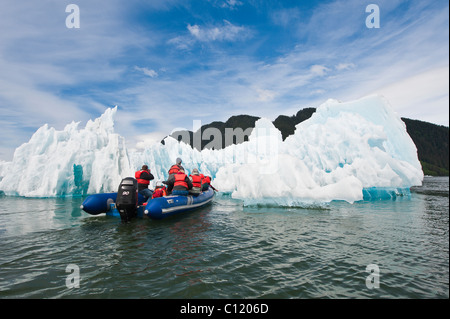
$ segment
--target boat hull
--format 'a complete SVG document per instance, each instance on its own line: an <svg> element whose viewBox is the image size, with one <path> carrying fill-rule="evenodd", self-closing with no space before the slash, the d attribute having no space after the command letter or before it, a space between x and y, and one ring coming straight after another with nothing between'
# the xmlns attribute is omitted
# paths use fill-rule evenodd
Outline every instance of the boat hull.
<svg viewBox="0 0 450 319"><path fill-rule="evenodd" d="M203 192L197 196L191 196L193 195L185 196L166 196L153 199L148 201L144 210L144 215L152 219L161 219L181 213L189 211L206 205L212 201L215 195L213 190L210 187L208 190Z"/></svg>
<svg viewBox="0 0 450 319"><path fill-rule="evenodd" d="M208 204L213 200L215 194L213 189L210 188L197 196L190 195L186 196L176 195L172 195L151 199L144 203L144 198L140 193L138 196L138 205L136 209L136 217L142 218L146 216L151 219L161 219L198 208ZM117 196L117 193L102 193L100 194L93 194L86 198L81 206L84 211L92 215L98 215L104 213L108 216L119 217L120 219L120 214L115 204Z"/></svg>
<svg viewBox="0 0 450 319"><path fill-rule="evenodd" d="M101 193L99 194L94 194L87 197L83 202L81 206L81 209L88 213L92 215L98 215L106 212L110 210L110 204L115 202L117 197L117 193Z"/></svg>

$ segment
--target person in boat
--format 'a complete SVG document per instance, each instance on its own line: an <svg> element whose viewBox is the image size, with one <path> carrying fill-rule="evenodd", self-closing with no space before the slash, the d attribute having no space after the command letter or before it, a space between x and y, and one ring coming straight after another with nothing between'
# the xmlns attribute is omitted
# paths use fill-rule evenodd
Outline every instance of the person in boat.
<svg viewBox="0 0 450 319"><path fill-rule="evenodd" d="M153 193L152 198L154 198L163 197L167 195L166 187L163 185L157 185Z"/></svg>
<svg viewBox="0 0 450 319"><path fill-rule="evenodd" d="M210 185L211 180L209 176L202 176L202 184L201 188L203 192L204 191L208 190L208 189Z"/></svg>
<svg viewBox="0 0 450 319"><path fill-rule="evenodd" d="M177 158L176 160L176 164L172 165L168 171L169 177L172 175L176 174L180 169L182 169L184 170L183 166L181 166L182 161L181 158Z"/></svg>
<svg viewBox="0 0 450 319"><path fill-rule="evenodd" d="M147 199L151 197L153 193L148 187L151 180L155 179L154 178L147 165L143 165L141 169L141 170L135 172L135 177L137 181L138 185L138 192L142 195Z"/></svg>
<svg viewBox="0 0 450 319"><path fill-rule="evenodd" d="M197 168L194 168L192 171L191 175L189 177L192 183L192 188L189 192L190 194L195 195L199 195L202 191L202 178L203 174L200 174Z"/></svg>
<svg viewBox="0 0 450 319"><path fill-rule="evenodd" d="M165 184L167 185L167 192L170 193L171 191L172 195L182 195L186 196L189 195L189 190L192 189L192 183L188 176L185 173L183 168L182 168L175 174L170 175L168 179Z"/></svg>
<svg viewBox="0 0 450 319"><path fill-rule="evenodd" d="M209 176L205 176L202 174L201 173L202 179L202 183L201 190L203 191L207 191L210 186L214 191L219 191L211 185L211 178Z"/></svg>

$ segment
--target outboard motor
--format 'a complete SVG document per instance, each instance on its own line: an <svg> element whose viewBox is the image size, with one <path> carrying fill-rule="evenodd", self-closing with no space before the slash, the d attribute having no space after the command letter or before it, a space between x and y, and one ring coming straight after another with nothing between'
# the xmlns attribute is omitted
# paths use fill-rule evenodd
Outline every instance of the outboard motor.
<svg viewBox="0 0 450 319"><path fill-rule="evenodd" d="M127 222L137 215L138 191L137 180L131 177L127 177L122 180L119 186L117 196L116 202L116 206L120 214L122 222Z"/></svg>

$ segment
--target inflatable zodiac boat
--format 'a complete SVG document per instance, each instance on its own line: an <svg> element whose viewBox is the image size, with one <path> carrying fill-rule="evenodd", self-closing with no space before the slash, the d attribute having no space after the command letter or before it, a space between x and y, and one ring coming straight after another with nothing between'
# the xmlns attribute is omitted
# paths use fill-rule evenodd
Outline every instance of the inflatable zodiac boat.
<svg viewBox="0 0 450 319"><path fill-rule="evenodd" d="M185 196L175 195L171 195L154 198L146 201L142 195L137 192L137 181L133 178L129 177L122 180L117 193L108 193L94 194L87 197L81 205L81 209L92 215L98 215L104 213L109 216L119 217L124 221L128 221L134 217L142 217L146 216L152 219L161 219L198 208L208 204L213 200L215 194L213 189L210 187L205 191L196 196L191 195Z"/></svg>

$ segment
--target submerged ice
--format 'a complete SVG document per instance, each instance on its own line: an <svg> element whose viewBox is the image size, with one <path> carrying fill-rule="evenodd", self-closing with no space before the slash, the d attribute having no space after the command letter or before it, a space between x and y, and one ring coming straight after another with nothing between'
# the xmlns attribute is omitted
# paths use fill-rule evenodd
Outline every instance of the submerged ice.
<svg viewBox="0 0 450 319"><path fill-rule="evenodd" d="M222 192L230 193L233 198L243 199L246 204L270 203L277 205L293 205L341 200L352 202L364 199L391 198L403 193L408 193L411 186L421 185L423 174L414 143L407 133L405 125L383 97L370 96L359 100L345 103L330 100L319 106L311 118L297 125L295 133L282 141L281 134L267 118L258 120L247 142L229 146L221 150L208 150L198 151L170 137L165 139L165 145L158 143L140 152L128 152L123 138L114 132L114 117L118 108L109 109L98 119L88 122L84 128L78 129L79 123L71 123L61 132L45 125L38 130L28 142L16 149L12 162L0 163L0 190L9 195L48 197L116 191L122 178L132 175L144 162L150 167L155 178L154 184L167 178L167 170L178 156L182 158L184 167L189 171L196 167L203 173L213 177L212 184Z"/></svg>

